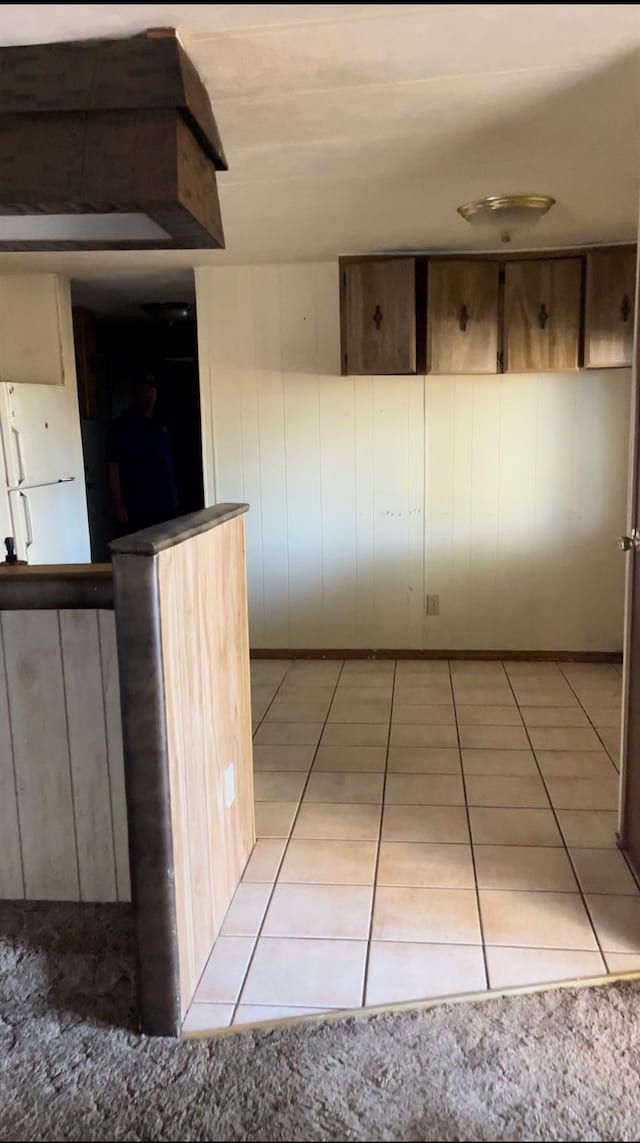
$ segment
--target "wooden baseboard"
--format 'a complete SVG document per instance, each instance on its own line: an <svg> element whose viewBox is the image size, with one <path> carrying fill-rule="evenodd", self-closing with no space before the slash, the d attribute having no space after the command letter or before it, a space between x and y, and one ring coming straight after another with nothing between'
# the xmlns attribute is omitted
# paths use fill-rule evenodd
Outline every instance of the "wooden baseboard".
<svg viewBox="0 0 640 1143"><path fill-rule="evenodd" d="M397 659L430 660L562 661L571 662L622 663L622 651L608 652L591 651L491 650L436 650L390 649L375 650L367 649L251 649L251 659L353 659L376 660Z"/></svg>

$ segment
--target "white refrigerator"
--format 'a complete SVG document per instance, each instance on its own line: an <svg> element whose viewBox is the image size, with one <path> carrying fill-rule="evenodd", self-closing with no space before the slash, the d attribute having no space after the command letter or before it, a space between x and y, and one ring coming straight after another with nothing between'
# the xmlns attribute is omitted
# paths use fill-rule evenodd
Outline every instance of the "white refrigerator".
<svg viewBox="0 0 640 1143"><path fill-rule="evenodd" d="M90 563L90 552L84 470L78 406L75 386L17 384L1 383L0 391L0 560L5 558L4 538L13 535L18 558L31 564Z"/></svg>

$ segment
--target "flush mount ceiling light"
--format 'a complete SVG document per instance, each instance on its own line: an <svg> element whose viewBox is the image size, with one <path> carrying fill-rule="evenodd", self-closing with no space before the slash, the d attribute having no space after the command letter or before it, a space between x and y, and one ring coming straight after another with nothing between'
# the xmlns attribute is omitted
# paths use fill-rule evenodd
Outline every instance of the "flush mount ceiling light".
<svg viewBox="0 0 640 1143"><path fill-rule="evenodd" d="M509 243L513 235L525 233L533 228L539 220L555 203L555 199L549 196L537 194L490 196L458 207L458 213L479 232L489 237L498 237L502 243Z"/></svg>
<svg viewBox="0 0 640 1143"><path fill-rule="evenodd" d="M228 169L208 94L174 29L166 28L119 40L85 41L0 48L0 250L58 250L224 248L224 240L215 171Z"/></svg>
<svg viewBox="0 0 640 1143"><path fill-rule="evenodd" d="M195 307L193 303L189 302L157 302L155 303L143 303L140 307L147 317L156 320L172 324L176 321L183 321L193 318L195 313Z"/></svg>

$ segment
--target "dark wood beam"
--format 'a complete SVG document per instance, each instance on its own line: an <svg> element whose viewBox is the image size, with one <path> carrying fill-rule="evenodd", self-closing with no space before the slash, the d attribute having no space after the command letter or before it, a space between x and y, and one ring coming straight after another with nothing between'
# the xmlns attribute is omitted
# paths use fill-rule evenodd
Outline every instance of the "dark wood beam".
<svg viewBox="0 0 640 1143"><path fill-rule="evenodd" d="M173 109L180 111L217 169L226 170L227 164L208 94L191 60L182 47L174 29L162 29L124 39L69 42L4 47L0 48L0 114L59 112Z"/></svg>
<svg viewBox="0 0 640 1143"><path fill-rule="evenodd" d="M145 213L170 234L170 240L108 242L108 249L224 248L224 236L214 167L178 111L172 110L41 113L0 115L0 215L42 214ZM0 241L0 250L103 249L106 242Z"/></svg>

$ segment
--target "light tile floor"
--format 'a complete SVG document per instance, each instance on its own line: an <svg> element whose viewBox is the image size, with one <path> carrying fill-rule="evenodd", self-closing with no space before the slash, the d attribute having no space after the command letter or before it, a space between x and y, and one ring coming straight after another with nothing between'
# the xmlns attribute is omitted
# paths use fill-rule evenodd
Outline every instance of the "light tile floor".
<svg viewBox="0 0 640 1143"><path fill-rule="evenodd" d="M284 1017L640 970L640 891L616 844L621 667L576 663L441 661L254 661L252 665L257 843L209 960L184 1027L185 1034Z"/></svg>

